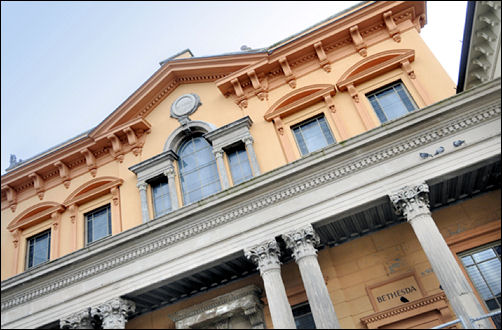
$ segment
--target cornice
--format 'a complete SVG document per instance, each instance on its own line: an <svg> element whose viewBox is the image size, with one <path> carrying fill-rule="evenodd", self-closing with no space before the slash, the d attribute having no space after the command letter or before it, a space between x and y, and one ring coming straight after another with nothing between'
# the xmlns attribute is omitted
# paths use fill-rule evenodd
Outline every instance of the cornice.
<svg viewBox="0 0 502 330"><path fill-rule="evenodd" d="M71 269L63 274L50 275L47 270L57 264L66 265L72 260L72 255L60 258L54 263L50 263L40 266L38 274L46 274L46 278L34 288L26 285L28 281L36 279L38 273L20 274L2 282L2 310L11 308L115 268L126 263L167 248L175 244L268 207L354 174L364 169L377 165L461 131L468 130L483 123L500 118L500 98L492 96L500 94L500 78L496 81L485 85L485 89L477 89L466 92L405 116L397 120L349 140L343 145L336 145L323 149L321 154L316 153L261 176L247 189L230 189L207 198L203 207L188 206L161 217L159 221L134 228L133 232L144 237L131 247L118 247L131 240L131 231L122 233L97 243L93 254L88 255L86 259L102 251L114 249L115 252L87 265L80 266L73 260ZM214 203L223 204L228 200L244 194L251 190L266 189L267 184L280 180L289 183L241 202L216 213ZM332 166L326 167L313 174L305 176L302 169L337 158L339 160ZM167 227L173 223L173 219L184 220L184 225L161 231L159 227ZM413 126L428 127L424 121L432 123L428 129L410 130ZM394 141L375 148L374 143L383 139L385 141ZM200 211L212 209L207 217L200 217ZM395 137L397 133L409 135L396 141ZM286 176L296 175L295 179L284 180ZM77 251L77 255L83 256L84 252ZM144 239L148 234L152 235L150 239ZM473 96L478 103L473 105Z"/></svg>

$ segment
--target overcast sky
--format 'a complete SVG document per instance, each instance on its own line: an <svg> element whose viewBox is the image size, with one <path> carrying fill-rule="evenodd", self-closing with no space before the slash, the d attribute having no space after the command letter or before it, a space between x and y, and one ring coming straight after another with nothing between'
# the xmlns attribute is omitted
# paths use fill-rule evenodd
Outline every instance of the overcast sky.
<svg viewBox="0 0 502 330"><path fill-rule="evenodd" d="M18 159L27 159L98 125L159 68L159 62L187 48L197 57L240 51L242 44L254 48L265 48L358 3L358 1L236 2L50 2L37 1L33 2L1 1L1 174L8 167L10 154L15 154ZM467 1L432 1L427 3L427 24L422 30L421 35L449 74L453 81L457 81Z"/></svg>

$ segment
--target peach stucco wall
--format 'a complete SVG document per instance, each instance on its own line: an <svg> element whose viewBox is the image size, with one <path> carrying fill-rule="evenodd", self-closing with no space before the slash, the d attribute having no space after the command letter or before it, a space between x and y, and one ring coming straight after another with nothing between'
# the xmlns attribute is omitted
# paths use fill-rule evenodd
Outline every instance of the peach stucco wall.
<svg viewBox="0 0 502 330"><path fill-rule="evenodd" d="M147 116L146 120L152 125L151 131L147 136L141 153L138 157L130 153L126 154L122 163L115 161L106 164L98 168L97 177L108 176L124 179L123 183L120 187L120 207L122 231L142 224L141 209L136 177L128 168L162 152L166 141L172 131L179 127L178 121L170 116L170 107L175 99L186 93L197 93L203 103L190 119L208 122L219 127L249 115L253 122L250 131L254 139L254 147L261 172L266 173L287 163L273 123L265 120L263 116L277 100L295 90L286 84L269 91L267 100L261 101L256 97L251 97L247 108L243 109L237 106L231 98L225 98L214 83L193 83L180 86L166 98ZM402 33L402 40L399 44L389 38L379 43L368 47L368 56L390 49L415 49L415 61L411 63L418 81L422 84L434 103L455 94L455 85L424 43L416 29L413 28ZM26 251L25 243L27 237L50 227L50 220L23 231L20 240L17 270L13 268L15 256L11 233L5 228L13 219L29 207L41 202L36 195L25 200L20 200L14 213L8 208L2 209L1 234L2 257L1 262L1 276L3 280L23 271ZM331 64L332 70L328 73L320 68L298 78L296 89L315 84L336 84L344 72L355 63L363 59L359 54L354 53ZM333 98L337 111L335 115L342 121L349 138L364 132L364 127L349 94L345 92L338 92ZM284 131L296 158L300 157L294 138L289 127L318 113L324 112L337 141L341 140L339 131L323 102L319 102L284 119ZM424 107L425 103L420 94L414 87L407 75L399 68L359 85L357 88L362 94L399 78L403 81L419 107ZM43 200L61 203L78 187L93 179L90 173L72 178L69 189L59 185L46 191ZM77 221L77 249L84 247L84 212L100 205L111 202L112 195L108 194L99 199L80 206ZM74 243L69 212L62 212L61 230L60 255L64 255L73 251ZM363 103L376 128L379 122L369 103L363 98ZM177 179L178 200L182 202L180 185ZM435 79L425 79L433 73Z"/></svg>

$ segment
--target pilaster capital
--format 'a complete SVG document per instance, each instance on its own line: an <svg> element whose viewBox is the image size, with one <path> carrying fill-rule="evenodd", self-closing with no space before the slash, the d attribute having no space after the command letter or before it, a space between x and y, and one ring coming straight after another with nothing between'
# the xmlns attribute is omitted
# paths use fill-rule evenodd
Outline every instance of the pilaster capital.
<svg viewBox="0 0 502 330"><path fill-rule="evenodd" d="M68 316L64 318L60 319L60 329L93 329L92 320L90 313L90 308L75 313Z"/></svg>
<svg viewBox="0 0 502 330"><path fill-rule="evenodd" d="M125 329L125 325L127 316L135 311L135 303L131 301L120 298L116 298L106 302L95 307L91 308L91 315L93 318L97 317L102 320L102 327L105 329Z"/></svg>
<svg viewBox="0 0 502 330"><path fill-rule="evenodd" d="M175 170L173 165L169 166L168 166L163 173L166 177L170 178L174 178L175 174Z"/></svg>
<svg viewBox="0 0 502 330"><path fill-rule="evenodd" d="M430 215L429 202L429 188L427 184L421 182L421 184L410 186L406 186L396 192L389 194L389 196L395 210L396 214L402 214L406 217L408 222L410 222L416 218L423 215Z"/></svg>
<svg viewBox="0 0 502 330"><path fill-rule="evenodd" d="M253 262L257 266L260 271L261 277L266 272L273 269L280 269L280 263L279 259L280 255L280 249L275 239L272 239L250 248L244 250L245 257Z"/></svg>
<svg viewBox="0 0 502 330"><path fill-rule="evenodd" d="M292 250L292 254L296 261L304 257L309 256L316 256L317 249L315 248L320 242L319 235L315 231L312 226L313 225L308 225L299 229L286 233L282 235L287 247Z"/></svg>
<svg viewBox="0 0 502 330"><path fill-rule="evenodd" d="M224 150L223 152L222 148L215 148L214 150L213 148L213 153L216 159L217 158L222 158L223 156Z"/></svg>
<svg viewBox="0 0 502 330"><path fill-rule="evenodd" d="M137 186L137 188L141 191L139 192L143 191L146 191L147 187L148 184L146 182L142 181L143 182L138 182L136 186Z"/></svg>
<svg viewBox="0 0 502 330"><path fill-rule="evenodd" d="M242 139L242 140L246 146L253 144L254 140L252 137L253 136L247 136Z"/></svg>

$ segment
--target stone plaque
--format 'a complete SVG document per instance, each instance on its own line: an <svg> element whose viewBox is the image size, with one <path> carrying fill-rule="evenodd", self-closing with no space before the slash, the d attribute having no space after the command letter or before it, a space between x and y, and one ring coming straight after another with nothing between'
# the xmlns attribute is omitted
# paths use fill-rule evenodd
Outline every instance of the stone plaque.
<svg viewBox="0 0 502 330"><path fill-rule="evenodd" d="M417 279L415 273L407 273L400 276L392 278L386 281L371 285L366 287L367 292L375 311L381 311L402 305L408 302L412 302L425 296L424 291Z"/></svg>
<svg viewBox="0 0 502 330"><path fill-rule="evenodd" d="M193 93L189 93L191 94L186 94L181 96L174 101L171 107L171 116L178 119L181 118L185 118L189 115L193 113L201 104L200 99L198 95Z"/></svg>

